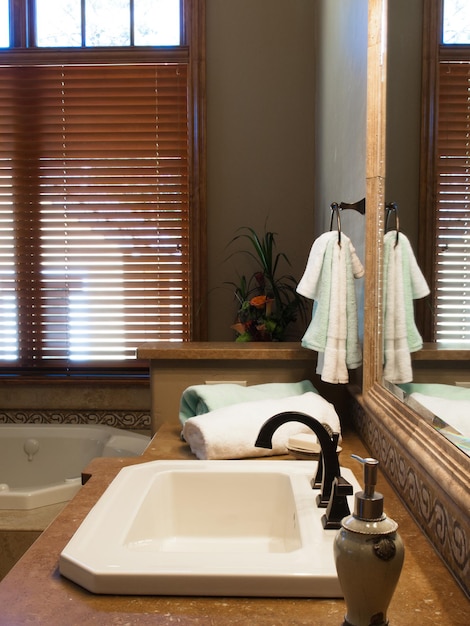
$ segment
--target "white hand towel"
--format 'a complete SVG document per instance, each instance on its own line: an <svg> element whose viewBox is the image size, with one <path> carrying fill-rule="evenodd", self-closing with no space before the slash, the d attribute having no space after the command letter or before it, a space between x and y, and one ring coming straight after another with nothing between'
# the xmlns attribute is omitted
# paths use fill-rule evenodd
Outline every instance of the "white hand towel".
<svg viewBox="0 0 470 626"><path fill-rule="evenodd" d="M384 340L384 354L385 358L384 373L385 380L395 383L405 383L412 380L412 373L411 358L408 346L404 290L402 251L400 242L395 246L395 239L387 236L391 233L386 233L385 244L388 248L388 262L385 307Z"/></svg>
<svg viewBox="0 0 470 626"><path fill-rule="evenodd" d="M349 379L346 363L346 335L347 331L346 306L346 278L345 247L349 246L343 239L342 245L336 245L333 255L332 276L333 282L330 301L330 312L323 368L321 377L323 381L335 384L340 383L347 383Z"/></svg>
<svg viewBox="0 0 470 626"><path fill-rule="evenodd" d="M340 433L340 422L333 405L317 394L310 392L300 395L287 398L257 401L228 406L188 419L183 426L183 437L190 446L193 453L200 459L235 459L286 454L289 437L298 433L313 432L308 427L298 422L289 422L278 428L273 437L273 449L258 448L254 445L260 430L265 421L276 414L287 411L296 411L315 417L319 422L328 424L334 432Z"/></svg>
<svg viewBox="0 0 470 626"><path fill-rule="evenodd" d="M328 244L332 241L336 242L338 237L337 232L333 231L325 232L315 240L311 248L305 270L303 275L297 286L296 291L300 294L312 300L317 300L319 296L318 291L322 287L321 273L322 275L324 257Z"/></svg>

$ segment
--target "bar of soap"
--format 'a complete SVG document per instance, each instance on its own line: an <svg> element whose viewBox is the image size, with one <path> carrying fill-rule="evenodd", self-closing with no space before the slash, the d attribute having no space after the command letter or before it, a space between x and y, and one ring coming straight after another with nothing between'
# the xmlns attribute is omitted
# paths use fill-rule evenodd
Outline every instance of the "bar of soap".
<svg viewBox="0 0 470 626"><path fill-rule="evenodd" d="M300 433L290 437L288 441L288 448L294 449L307 452L316 453L320 452L320 446L317 440L316 435L304 433Z"/></svg>

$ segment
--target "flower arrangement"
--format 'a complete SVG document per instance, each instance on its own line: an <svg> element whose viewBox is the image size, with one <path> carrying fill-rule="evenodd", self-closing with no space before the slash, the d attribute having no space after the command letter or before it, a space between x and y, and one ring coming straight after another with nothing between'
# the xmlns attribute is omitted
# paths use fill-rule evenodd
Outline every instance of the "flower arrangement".
<svg viewBox="0 0 470 626"><path fill-rule="evenodd" d="M258 267L247 281L245 274L241 276L238 283L229 282L235 289L235 297L238 303L237 322L231 326L237 333L236 341L242 342L255 341L283 341L289 325L296 320L299 313L305 318L306 305L304 301L296 291L297 282L293 276L286 274L277 276L281 259L291 265L285 253L276 251L276 234L267 230L261 238L251 227L241 227L242 232L231 240L230 244L240 239L246 239L250 244L248 250L240 250L232 254L245 254L255 261Z"/></svg>

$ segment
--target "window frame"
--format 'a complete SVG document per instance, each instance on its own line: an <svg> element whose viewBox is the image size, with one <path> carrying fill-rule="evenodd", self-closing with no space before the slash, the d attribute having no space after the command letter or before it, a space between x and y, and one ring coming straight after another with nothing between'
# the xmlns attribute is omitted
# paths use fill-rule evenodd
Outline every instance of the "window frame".
<svg viewBox="0 0 470 626"><path fill-rule="evenodd" d="M9 62L20 59L23 64L35 64L38 55L45 60L68 62L80 52L90 61L102 60L111 63L120 62L138 56L139 62L146 59L152 62L157 60L165 62L178 60L189 55L188 74L188 117L190 145L189 149L190 161L189 186L190 288L190 340L203 341L207 339L207 316L206 312L207 274L206 193L206 125L205 70L205 0L181 0L183 9L181 14L184 34L181 46L146 47L60 48L32 48L19 47L4 49L0 52L0 63ZM74 377L118 376L121 380L128 372L132 377L144 370L144 363L137 359L129 361L84 365L71 370L54 368L48 369L23 369L7 364L0 366L0 374L11 377L61 375ZM11 0L23 10L27 10L26 0Z"/></svg>

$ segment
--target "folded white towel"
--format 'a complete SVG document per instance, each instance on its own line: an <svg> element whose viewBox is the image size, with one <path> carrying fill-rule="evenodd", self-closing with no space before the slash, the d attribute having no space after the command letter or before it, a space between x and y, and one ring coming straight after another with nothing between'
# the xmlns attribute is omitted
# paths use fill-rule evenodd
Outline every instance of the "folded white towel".
<svg viewBox="0 0 470 626"><path fill-rule="evenodd" d="M285 454L289 437L298 433L313 432L308 427L298 422L289 422L278 428L273 437L273 449L258 448L254 445L260 430L265 421L276 414L287 411L295 411L304 413L316 418L319 422L328 424L334 432L340 433L340 422L333 405L316 393L308 392L302 395L285 398L256 401L227 406L187 420L183 428L183 437L190 446L193 453L200 459L231 459L257 457Z"/></svg>
<svg viewBox="0 0 470 626"><path fill-rule="evenodd" d="M179 418L182 424L189 418L230 405L260 400L289 397L303 394L307 392L318 393L310 380L304 380L299 382L287 383L269 383L245 386L234 383L208 384L190 386L184 390L180 402Z"/></svg>

